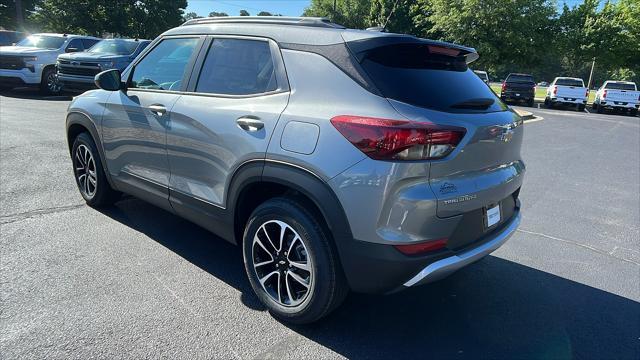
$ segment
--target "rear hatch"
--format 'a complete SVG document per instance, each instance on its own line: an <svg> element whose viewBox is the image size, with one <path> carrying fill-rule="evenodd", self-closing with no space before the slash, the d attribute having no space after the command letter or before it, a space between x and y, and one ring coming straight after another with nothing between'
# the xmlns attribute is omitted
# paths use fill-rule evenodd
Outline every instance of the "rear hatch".
<svg viewBox="0 0 640 360"><path fill-rule="evenodd" d="M557 79L554 85L556 89L552 89L556 97L565 99L570 100L581 99L585 99L587 95L586 92L586 88L585 88L582 80L578 79Z"/></svg>
<svg viewBox="0 0 640 360"><path fill-rule="evenodd" d="M630 103L636 103L640 102L639 95L640 97L640 92L636 91L635 85L630 83L608 83L605 88L607 92L605 101L610 102L617 102L625 104Z"/></svg>
<svg viewBox="0 0 640 360"><path fill-rule="evenodd" d="M438 200L437 213L441 218L470 213L477 214L476 221L482 221L483 210L506 200L507 209L503 209L502 222L506 221L515 210L515 197L521 184L524 167L520 153L523 136L522 119L499 100L488 86L469 69L467 63L472 57L468 50L440 43L389 44L367 50L365 54L358 54L361 65L380 91L401 115L412 121L430 122L440 126L463 127L467 132L455 149L444 158L424 163L430 167L429 183Z"/></svg>
<svg viewBox="0 0 640 360"><path fill-rule="evenodd" d="M530 75L509 75L505 82L505 91L508 92L529 93L534 91L535 83Z"/></svg>

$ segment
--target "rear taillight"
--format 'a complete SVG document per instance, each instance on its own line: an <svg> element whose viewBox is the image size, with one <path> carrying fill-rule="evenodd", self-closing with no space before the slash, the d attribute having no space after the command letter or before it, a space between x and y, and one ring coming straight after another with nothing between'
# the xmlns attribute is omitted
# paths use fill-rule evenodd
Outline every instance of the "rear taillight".
<svg viewBox="0 0 640 360"><path fill-rule="evenodd" d="M607 90L605 89L603 92L602 98L606 98L607 94Z"/></svg>
<svg viewBox="0 0 640 360"><path fill-rule="evenodd" d="M501 87L501 91L504 92L506 89L506 82L503 82Z"/></svg>
<svg viewBox="0 0 640 360"><path fill-rule="evenodd" d="M405 120L397 120L345 115L341 115L330 119L333 126L352 144L372 159L381 160L430 160L442 158L450 154L460 142L466 132L464 128L436 125L429 122L417 122Z"/></svg>
<svg viewBox="0 0 640 360"><path fill-rule="evenodd" d="M558 88L559 87L555 86L553 88L553 95L557 95Z"/></svg>
<svg viewBox="0 0 640 360"><path fill-rule="evenodd" d="M589 89L586 89L585 96L587 99L589 96Z"/></svg>
<svg viewBox="0 0 640 360"><path fill-rule="evenodd" d="M414 244L400 245L393 245L397 250L406 255L418 255L439 250L445 248L447 244L448 239L444 237L443 239L433 240Z"/></svg>

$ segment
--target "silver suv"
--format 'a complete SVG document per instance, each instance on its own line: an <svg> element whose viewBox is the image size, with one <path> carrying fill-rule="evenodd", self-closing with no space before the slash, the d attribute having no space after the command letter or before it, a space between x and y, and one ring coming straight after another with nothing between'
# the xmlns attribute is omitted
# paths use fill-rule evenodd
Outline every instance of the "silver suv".
<svg viewBox="0 0 640 360"><path fill-rule="evenodd" d="M518 196L525 170L520 151L523 135L522 119L497 98L491 89L467 67L479 55L471 48L399 34L353 30L316 18L258 17L196 19L160 35L125 71L109 70L96 75L98 89L75 98L69 107L66 126L77 186L89 206L103 206L115 202L121 192L131 194L205 227L226 240L242 246L247 277L257 296L275 316L288 322L307 323L323 317L340 304L349 290L367 293L388 293L440 279L494 251L514 233L520 221Z"/></svg>

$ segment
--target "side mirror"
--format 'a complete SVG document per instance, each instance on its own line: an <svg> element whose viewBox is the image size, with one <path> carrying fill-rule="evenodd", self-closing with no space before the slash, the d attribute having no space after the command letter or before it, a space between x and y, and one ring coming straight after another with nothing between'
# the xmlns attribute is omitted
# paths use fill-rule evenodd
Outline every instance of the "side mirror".
<svg viewBox="0 0 640 360"><path fill-rule="evenodd" d="M80 51L78 50L80 49L73 47L69 47L71 48L67 48L65 52L68 53L72 53Z"/></svg>
<svg viewBox="0 0 640 360"><path fill-rule="evenodd" d="M97 87L104 90L111 91L117 91L122 89L123 87L121 80L121 76L119 70L115 69L110 69L112 70L107 70L100 73L95 76L94 81Z"/></svg>

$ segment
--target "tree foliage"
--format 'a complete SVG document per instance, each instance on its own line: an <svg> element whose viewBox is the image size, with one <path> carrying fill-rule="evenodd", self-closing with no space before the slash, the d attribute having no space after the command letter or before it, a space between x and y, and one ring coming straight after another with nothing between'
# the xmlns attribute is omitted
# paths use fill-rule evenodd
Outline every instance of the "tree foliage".
<svg viewBox="0 0 640 360"><path fill-rule="evenodd" d="M359 28L363 29L370 26L369 18L372 4L372 0L335 0L336 8L334 12L334 0L313 0L310 5L304 11L303 16L321 17L325 17L330 19L334 22L338 23L350 28Z"/></svg>
<svg viewBox="0 0 640 360"><path fill-rule="evenodd" d="M151 39L170 28L180 25L183 21L183 12L187 5L187 0L148 0L142 1L132 0L41 0L36 5L30 19L38 28L33 30L69 33L76 33L100 36L105 33L111 33L121 36Z"/></svg>

